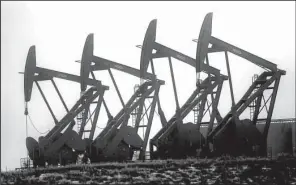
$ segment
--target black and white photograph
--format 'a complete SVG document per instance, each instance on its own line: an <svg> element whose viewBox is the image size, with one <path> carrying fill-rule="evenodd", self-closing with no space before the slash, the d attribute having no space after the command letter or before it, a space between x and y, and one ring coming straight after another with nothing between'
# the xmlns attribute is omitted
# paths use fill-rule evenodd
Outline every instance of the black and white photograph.
<svg viewBox="0 0 296 185"><path fill-rule="evenodd" d="M296 169L295 48L295 1L1 1L1 175L0 184L35 185L80 184L156 185L160 184L185 185L296 185Z"/></svg>

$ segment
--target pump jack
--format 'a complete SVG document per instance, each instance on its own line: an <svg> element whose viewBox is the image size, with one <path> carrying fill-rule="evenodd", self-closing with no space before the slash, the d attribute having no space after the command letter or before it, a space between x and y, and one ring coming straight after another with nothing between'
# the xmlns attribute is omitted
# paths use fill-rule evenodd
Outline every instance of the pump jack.
<svg viewBox="0 0 296 185"><path fill-rule="evenodd" d="M72 130L72 129L75 124L74 118L82 111L88 108L90 104L99 96L99 100L96 109L99 110L105 90L109 90L109 87L102 85L100 81L87 78L82 79L78 76L61 72L51 70L39 67L36 67L36 55L35 46L31 46L28 53L24 75L24 90L26 106L25 114L28 114L27 104L31 99L33 84L35 82L55 122L55 126L51 129L47 135L39 137L39 143L31 137L26 137L26 144L29 156L33 162L34 166L44 166L46 161L49 164L65 164L68 162L72 163L76 161L77 154L84 151L86 145L84 140L82 140L82 136L83 132L89 132L93 134L95 130L95 127L88 131L84 130L85 124L86 124L87 114L83 117L82 125L79 134ZM80 98L73 107L69 110L60 93L54 81L54 77L58 78L80 83L82 81L86 84L92 86ZM57 120L38 82L50 80L52 83L67 113L60 121ZM81 65L82 72L86 66Z"/></svg>
<svg viewBox="0 0 296 185"><path fill-rule="evenodd" d="M214 121L216 119L218 123L222 118L217 108L219 101L223 82L229 78L227 76L220 74L219 70L210 66L208 60L206 65L198 58L203 54L203 61L206 57L203 50L199 50L199 45L197 49L196 60L170 48L156 42L156 26L157 20L153 19L150 23L147 29L142 47L141 60L141 76L146 74L150 62L153 70L153 59L167 57L169 61L176 105L176 111L172 118L167 123L163 123L164 127L150 140L150 158L183 158L189 156L196 155L196 149L202 148L205 141L204 137L200 132L200 128L201 124L206 124L209 128L213 127ZM180 107L177 94L176 87L171 59L172 57L192 66L198 71L198 73L202 71L208 74L207 78L201 82L198 78L195 90L187 100L182 107ZM196 124L188 123L183 125L183 119L198 105L198 115ZM209 95L212 99L212 104L207 107L212 109L212 114L210 114L210 122L202 122L202 120L207 111L205 108L205 104ZM157 151L153 151L153 146L157 147ZM153 54L153 50L157 51Z"/></svg>
<svg viewBox="0 0 296 185"><path fill-rule="evenodd" d="M110 116L107 125L95 139L92 143L88 150L92 162L115 160L127 160L132 158L133 152L135 150L140 150L140 159L144 160L146 148L154 114L155 107L158 100L158 96L160 85L164 85L164 81L157 79L155 75L148 73L141 77L146 80L136 91L131 97L125 105L113 75L111 69L115 69L140 78L140 70L121 64L99 57L93 55L93 34L89 34L86 40L84 48L89 48L83 52L87 59L82 60L81 63L89 67L83 68L85 69L83 78L87 78L91 74L94 80L95 78L94 71L104 70L108 70L114 86L123 107L119 113L114 117ZM152 98L152 102L150 106L150 112L148 117L147 114L148 108L145 113L149 122L145 125L140 125L140 122L143 117L143 108L145 104L145 99ZM137 109L136 122L134 127L128 126L128 122L130 115ZM139 127L146 127L144 138L142 140L138 134ZM150 95L154 92L154 95Z"/></svg>
<svg viewBox="0 0 296 185"><path fill-rule="evenodd" d="M260 155L265 157L267 148L266 145L267 137L276 98L278 88L281 76L286 74L285 70L278 69L276 64L266 60L244 50L212 36L211 37L212 21L212 13L208 13L205 18L203 26L201 29L201 34L203 35L203 39L199 40L199 44L205 53L224 52L226 61L228 65L228 52L232 53L245 59L266 70L261 74L258 77L252 84L240 100L235 105L233 98L233 92L231 92L233 105L231 109L228 113L218 124L214 129L208 129L208 141L214 143L214 149L218 155L224 154L226 153L232 155L251 155L251 148L256 145L260 147ZM239 120L239 116L244 112L247 107L252 105L254 101L255 108L252 120L247 119L243 120ZM267 103L270 99L269 109L268 109L266 118L260 120L258 117L263 107L267 107ZM262 133L256 129L256 123L259 121L265 121L265 125ZM268 91L272 91L270 96L265 102L264 92ZM210 43L213 47L208 47ZM230 75L230 70L228 67L228 72ZM231 91L232 91L232 86L230 81ZM263 106L260 105L264 102Z"/></svg>

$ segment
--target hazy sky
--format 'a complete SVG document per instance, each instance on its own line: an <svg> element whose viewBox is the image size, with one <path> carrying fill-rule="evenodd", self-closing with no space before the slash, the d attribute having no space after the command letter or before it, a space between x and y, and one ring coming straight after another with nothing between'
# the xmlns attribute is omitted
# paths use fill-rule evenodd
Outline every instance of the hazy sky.
<svg viewBox="0 0 296 185"><path fill-rule="evenodd" d="M213 12L213 36L228 42L277 64L279 68L287 71L287 75L282 77L274 111L273 118L288 118L295 117L295 2L289 2L1 2L1 169L13 169L20 166L19 161L21 157L25 157L27 152L25 144L26 132L24 109L23 76L17 73L23 71L28 50L31 45L36 45L37 66L79 75L80 65L74 60L80 60L83 47L86 38L89 33L94 33L94 54L132 67L139 68L140 50L134 46L142 43L146 29L153 18L158 18L156 41L160 43L195 58L196 44L190 40L198 38L199 31L204 17L208 12ZM230 54L230 63L236 102L240 98L250 85L253 74L263 72L260 68L245 60ZM167 59L159 59L154 62L158 78L166 81L166 85L162 86L160 90L161 104L168 120L175 111L175 106L168 63ZM173 58L173 63L180 104L182 105L195 88L195 69ZM52 118L36 86L34 84L29 110L33 122L39 131L45 132L55 126ZM96 72L96 77L101 80L104 85L110 86L110 90L105 93L105 98L112 114L115 115L122 107L107 72ZM112 70L125 102L133 92L134 85L139 83L139 79L124 73ZM69 108L73 105L79 97L80 89L79 84L57 79L56 82ZM59 99L50 82L40 82L43 89L55 113L59 119L64 115L65 111ZM228 82L225 81L219 105L219 109L223 117L228 112L231 104ZM222 73L226 74L226 66L223 54L210 54L210 64L220 69ZM151 133L151 137L159 130L160 126L159 118L155 115ZM107 117L103 108L99 118L98 126L102 127L106 125ZM37 140L40 135L29 122L28 127L29 135ZM191 113L184 121L194 121Z"/></svg>

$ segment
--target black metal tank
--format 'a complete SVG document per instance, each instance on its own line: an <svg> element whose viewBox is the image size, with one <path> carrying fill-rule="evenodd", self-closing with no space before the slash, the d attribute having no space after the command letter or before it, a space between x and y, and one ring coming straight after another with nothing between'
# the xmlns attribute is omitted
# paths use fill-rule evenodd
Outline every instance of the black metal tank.
<svg viewBox="0 0 296 185"><path fill-rule="evenodd" d="M256 146L260 146L260 145L262 141L263 137L261 133L256 127L256 125L252 124L251 120L247 119L244 120L232 121L223 132L219 133L215 138L213 142L215 155L222 155L224 154L234 156L239 156L243 155L250 156L255 155L254 147Z"/></svg>
<svg viewBox="0 0 296 185"><path fill-rule="evenodd" d="M293 123L277 122L279 123L271 123L269 129L267 140L267 147L271 149L270 152L268 149L269 154L273 157L277 157L279 153L293 154L293 143L292 139ZM257 128L262 132L264 128L265 124L257 124Z"/></svg>
<svg viewBox="0 0 296 185"><path fill-rule="evenodd" d="M158 152L158 156L161 158L178 158L178 159L192 156L196 157L198 149L202 148L205 143L205 139L204 137L200 132L196 124L190 122L185 124L181 123L177 125L177 126L171 133L163 144L159 145L157 152Z"/></svg>

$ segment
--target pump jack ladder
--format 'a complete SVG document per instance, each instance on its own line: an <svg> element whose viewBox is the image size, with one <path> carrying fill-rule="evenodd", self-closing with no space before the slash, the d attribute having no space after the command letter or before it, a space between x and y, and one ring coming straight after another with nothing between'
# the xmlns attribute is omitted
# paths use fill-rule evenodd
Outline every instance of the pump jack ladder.
<svg viewBox="0 0 296 185"><path fill-rule="evenodd" d="M272 90L271 96L265 101L263 106L267 106L267 102L270 100L269 108L266 119L262 120L266 123L264 128L263 135L262 147L260 149L260 155L266 155L266 142L275 102L278 88L281 76L286 74L285 70L278 69L276 64L259 57L242 49L232 45L215 37L211 36L211 26L207 26L207 28L204 28L203 40L199 40L200 44L204 46L204 50L208 53L219 52L224 52L226 61L228 64L228 52L232 53L245 59L266 70L255 80L243 96L237 103L233 105L232 109L218 124L214 129L208 129L208 140L213 142L216 136L224 130L230 124L233 119L236 120L247 107L255 100L255 109L253 115L252 123L256 125L257 121L263 121L257 118L262 109L260 110L262 102L262 99L264 99L264 91ZM205 25L212 25L212 13L208 13L204 19ZM213 44L211 48L207 48L209 44ZM275 84L272 87L271 84Z"/></svg>
<svg viewBox="0 0 296 185"><path fill-rule="evenodd" d="M80 76L65 73L51 70L39 67L36 67L36 55L35 46L31 46L28 53L25 69L24 76L24 92L25 96L26 108L25 114L28 114L27 108L27 104L31 98L31 94L33 86L33 82L35 82L47 106L54 120L55 125L49 132L45 137L39 137L39 145L36 140L30 137L27 138L27 146L29 153L31 159L37 158L34 163L38 165L44 165L45 161L43 157L51 159L49 158L55 158L61 148L66 144L76 150L80 151L84 151L84 144L81 139L83 132L85 132L84 127L86 123L86 114L84 118L83 116L82 126L79 133L79 137L72 129L75 124L74 118L82 111L88 108L91 102L93 102L99 95L99 100L96 109L100 109L104 92L109 89L109 87L102 85L100 81L91 79L83 79L84 83L92 86L80 98L73 107L69 110L63 98L54 81L54 77L80 83L81 81ZM67 113L60 121L57 120L38 82L39 81L44 81L49 79L52 83ZM95 130L95 126L92 126L91 130L88 131L93 134ZM68 127L62 135L61 133L68 125ZM85 66L81 65L82 71ZM37 152L39 155L35 156Z"/></svg>
<svg viewBox="0 0 296 185"><path fill-rule="evenodd" d="M96 138L93 142L93 145L97 151L96 153L97 155L99 150L105 152L107 158L111 156L116 153L116 148L123 139L126 142L131 145L133 144L140 149L140 154L139 158L144 160L145 156L146 148L154 114L155 107L158 100L158 96L160 85L164 85L164 81L157 79L155 75L147 73L147 74L141 78L148 80L140 85L136 91L131 97L126 104L124 103L113 75L111 69L115 69L129 74L140 78L140 70L124 65L99 57L93 55L93 34L89 34L86 40L84 48L89 48L85 53L85 57L87 54L87 59L80 61L89 67L84 68L85 70L83 73L85 79L91 74L94 80L95 78L94 71L103 70L108 70L114 86L118 95L120 100L123 107L119 113L113 118L111 115L106 126ZM150 106L150 112L148 117L148 121L147 125L140 125L140 121L144 117L142 116L144 103L146 98L153 98L152 102ZM134 129L127 126L130 115L132 114L138 106L138 111L137 115ZM146 129L143 142L137 142L140 138L137 134L139 127L146 127ZM100 161L100 156L95 156L91 161ZM119 127L119 131L116 135L116 132ZM154 92L153 96L149 95ZM116 156L115 158L110 160L116 160ZM91 65L93 61L94 65ZM147 109L145 113L147 115ZM92 155L95 154L91 152Z"/></svg>
<svg viewBox="0 0 296 185"><path fill-rule="evenodd" d="M224 75L220 74L219 70L210 66L207 59L207 65L200 61L205 60L206 56L203 51L199 51L199 45L196 53L197 59L194 59L179 52L160 44L155 41L156 33L156 27L157 19L151 21L147 29L145 37L143 43L142 47L141 60L141 75L145 75L150 62L153 70L153 59L158 58L168 57L173 85L176 105L176 112L173 116L165 125L150 141L150 156L153 157L153 144L157 147L165 141L167 137L177 125L181 121L188 115L190 111L194 109L195 106L200 105L197 121L199 131L201 123L204 113L205 115L205 104L207 100L207 96L211 94L212 100L212 112L209 123L202 123L207 124L212 127L214 123L214 119L216 119L218 123L222 119L217 108L221 92L223 81L228 79L228 77ZM198 81L196 90L190 96L181 108L179 105L174 76L171 59L172 57L177 59L194 67L200 72L201 71L208 73L208 77L200 84ZM200 55L203 55L203 59L199 59ZM157 52L154 54L152 53L153 49ZM214 92L215 87L218 89ZM217 94L214 98L213 94Z"/></svg>

